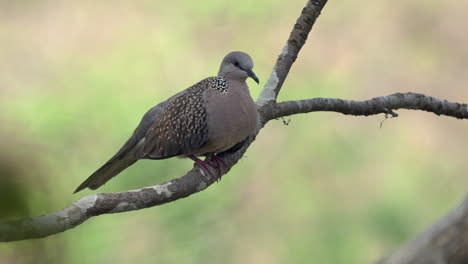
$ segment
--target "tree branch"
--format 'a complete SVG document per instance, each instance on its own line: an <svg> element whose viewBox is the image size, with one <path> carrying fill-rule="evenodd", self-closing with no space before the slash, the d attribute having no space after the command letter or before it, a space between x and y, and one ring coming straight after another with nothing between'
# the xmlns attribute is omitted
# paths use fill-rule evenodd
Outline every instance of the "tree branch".
<svg viewBox="0 0 468 264"><path fill-rule="evenodd" d="M296 22L284 47L277 59L276 63L265 86L257 99L257 105L262 106L271 101L275 101L287 76L292 65L295 61L299 52L306 41L309 33L316 20L327 2L327 0L316 0L314 1L308 1L302 12L302 13Z"/></svg>
<svg viewBox="0 0 468 264"><path fill-rule="evenodd" d="M468 196L463 202L417 237L406 245L402 247L392 254L379 262L379 264L465 264L468 258Z"/></svg>
<svg viewBox="0 0 468 264"><path fill-rule="evenodd" d="M439 99L421 94L411 93L397 93L391 95L378 97L364 101L358 101L328 98L318 98L294 101L289 101L278 103L271 102L263 108L263 115L268 120L275 119L281 117L297 114L321 111L325 111L338 112L347 115L362 116L366 116L378 114L388 114L395 118L399 115L391 110L404 109L420 110L434 113L437 115L444 115L454 117L460 119L468 119L468 105Z"/></svg>

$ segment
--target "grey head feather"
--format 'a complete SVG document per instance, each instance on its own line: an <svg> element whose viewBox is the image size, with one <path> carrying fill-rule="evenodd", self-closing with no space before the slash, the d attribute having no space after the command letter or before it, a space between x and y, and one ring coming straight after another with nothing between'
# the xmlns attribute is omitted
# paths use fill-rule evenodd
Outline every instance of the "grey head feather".
<svg viewBox="0 0 468 264"><path fill-rule="evenodd" d="M243 52L237 51L233 51L235 52L231 52L225 56L222 62L219 70L218 75L223 76L229 79L244 81L249 77L253 79L259 84L259 80L253 71L254 64L250 56Z"/></svg>

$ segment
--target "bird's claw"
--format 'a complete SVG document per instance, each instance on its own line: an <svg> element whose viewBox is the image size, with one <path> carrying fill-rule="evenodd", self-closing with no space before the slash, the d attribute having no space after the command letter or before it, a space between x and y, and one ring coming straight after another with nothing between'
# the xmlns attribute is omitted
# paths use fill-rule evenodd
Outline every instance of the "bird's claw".
<svg viewBox="0 0 468 264"><path fill-rule="evenodd" d="M224 173L223 167L228 169L228 165L224 159L215 155L210 158L208 160L208 158L203 161L198 158L194 156L189 156L202 171L205 172L211 176L216 182L220 181L222 176ZM216 167L219 176L216 176L216 173L213 171Z"/></svg>

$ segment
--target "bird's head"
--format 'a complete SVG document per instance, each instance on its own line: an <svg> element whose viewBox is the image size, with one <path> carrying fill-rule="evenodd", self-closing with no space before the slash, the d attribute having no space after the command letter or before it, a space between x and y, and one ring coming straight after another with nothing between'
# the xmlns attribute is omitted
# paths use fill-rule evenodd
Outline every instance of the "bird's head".
<svg viewBox="0 0 468 264"><path fill-rule="evenodd" d="M222 75L233 79L237 79L243 81L250 77L256 82L259 83L259 79L258 78L253 71L253 67L254 65L252 60L250 56L243 52L237 51L233 51L235 52L231 52L225 56L221 64L218 75Z"/></svg>

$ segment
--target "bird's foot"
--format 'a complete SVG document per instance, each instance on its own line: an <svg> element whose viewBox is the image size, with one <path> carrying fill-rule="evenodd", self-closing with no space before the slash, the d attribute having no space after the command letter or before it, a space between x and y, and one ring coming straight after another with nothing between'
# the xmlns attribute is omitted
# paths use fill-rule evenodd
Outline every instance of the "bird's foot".
<svg viewBox="0 0 468 264"><path fill-rule="evenodd" d="M197 166L199 166L202 170L210 175L213 179L217 181L217 182L221 180L222 175L224 174L224 169L222 168L228 168L228 165L224 159L218 156L214 155L210 158L208 158L204 160L203 161L198 158L194 156L189 156L189 158L193 160ZM214 170L216 167L219 176L216 176Z"/></svg>
<svg viewBox="0 0 468 264"><path fill-rule="evenodd" d="M209 165L214 168L218 168L219 164L211 159L205 159L203 162L208 164Z"/></svg>
<svg viewBox="0 0 468 264"><path fill-rule="evenodd" d="M216 155L213 155L210 161L214 162L215 163L217 168L218 168L219 176L220 174L219 180L221 180L221 176L225 173L224 172L223 168L228 168L228 165L224 159Z"/></svg>
<svg viewBox="0 0 468 264"><path fill-rule="evenodd" d="M214 171L213 167L217 167L217 163L211 160L207 160L203 161L198 158L194 156L188 156L189 158L193 160L198 167L202 169L202 171L203 171L212 177L215 181L219 181L219 177L216 176Z"/></svg>

